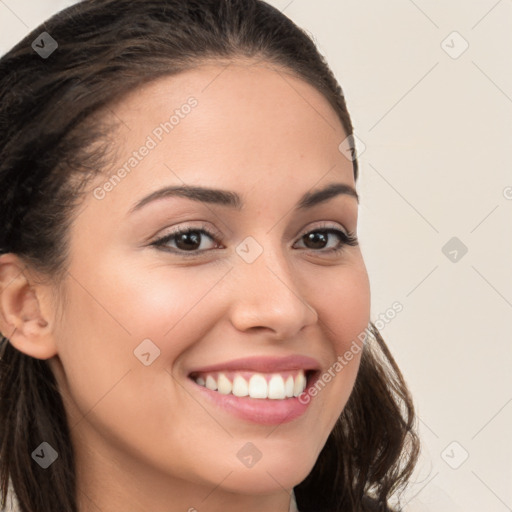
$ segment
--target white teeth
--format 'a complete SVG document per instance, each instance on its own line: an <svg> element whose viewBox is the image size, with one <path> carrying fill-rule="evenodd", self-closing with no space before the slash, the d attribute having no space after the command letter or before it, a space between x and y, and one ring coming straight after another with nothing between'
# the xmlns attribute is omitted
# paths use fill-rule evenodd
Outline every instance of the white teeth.
<svg viewBox="0 0 512 512"><path fill-rule="evenodd" d="M206 378L205 384L207 389L213 390L217 390L217 383L215 379L211 376L209 374Z"/></svg>
<svg viewBox="0 0 512 512"><path fill-rule="evenodd" d="M220 373L218 377L218 392L222 393L223 394L230 394L232 391L232 385L230 380L222 373Z"/></svg>
<svg viewBox="0 0 512 512"><path fill-rule="evenodd" d="M285 386L285 393L286 397L293 397L294 385L294 380L292 376L289 376L286 381Z"/></svg>
<svg viewBox="0 0 512 512"><path fill-rule="evenodd" d="M305 389L306 385L306 379L303 372L300 372L295 380L294 385L293 394L296 398Z"/></svg>
<svg viewBox="0 0 512 512"><path fill-rule="evenodd" d="M249 396L252 398L267 398L268 390L267 382L264 376L260 374L255 374L250 378L249 385Z"/></svg>
<svg viewBox="0 0 512 512"><path fill-rule="evenodd" d="M196 378L195 382L199 385L226 395L232 394L238 397L248 397L262 399L271 399L280 400L288 398L296 397L302 393L306 387L307 381L304 371L300 370L284 379L282 375L276 373L271 375L258 373L253 373L248 382L241 374L234 374L233 382L227 377L226 373L208 374L205 377L201 376Z"/></svg>
<svg viewBox="0 0 512 512"><path fill-rule="evenodd" d="M236 375L233 382L232 394L236 396L241 397L248 396L249 394L249 389L247 381L242 377L240 375Z"/></svg>
<svg viewBox="0 0 512 512"><path fill-rule="evenodd" d="M270 380L268 384L268 398L273 399L284 399L286 395L285 394L285 386L284 381L281 375L273 375Z"/></svg>

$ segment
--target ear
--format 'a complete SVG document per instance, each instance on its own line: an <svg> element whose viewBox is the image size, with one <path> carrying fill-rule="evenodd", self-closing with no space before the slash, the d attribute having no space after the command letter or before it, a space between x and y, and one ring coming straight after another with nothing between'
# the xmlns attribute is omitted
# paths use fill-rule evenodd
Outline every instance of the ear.
<svg viewBox="0 0 512 512"><path fill-rule="evenodd" d="M57 352L57 347L52 332L52 323L49 313L51 309L50 296L48 287L35 280L34 275L20 257L13 253L0 254L0 330L15 348L25 354L38 359L47 359L53 357Z"/></svg>

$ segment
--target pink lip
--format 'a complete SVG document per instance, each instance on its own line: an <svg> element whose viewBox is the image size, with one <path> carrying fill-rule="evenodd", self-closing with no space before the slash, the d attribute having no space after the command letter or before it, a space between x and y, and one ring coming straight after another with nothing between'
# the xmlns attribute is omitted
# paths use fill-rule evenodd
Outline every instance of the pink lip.
<svg viewBox="0 0 512 512"><path fill-rule="evenodd" d="M232 395L225 395L197 384L191 379L194 387L204 398L233 415L243 420L262 425L276 425L290 422L304 414L309 406L311 400L301 401L298 397L288 398L282 400L266 399L258 399L247 397L239 397ZM279 358L273 357L256 357L239 359L195 369L189 373L189 377L195 374L222 371L249 371L261 373L275 373L299 369L316 371L308 379L307 386L303 394L308 395L309 390L319 378L320 363L312 358L299 355Z"/></svg>
<svg viewBox="0 0 512 512"><path fill-rule="evenodd" d="M304 414L313 399L300 401L298 397L289 398L281 400L267 399L257 399L246 397L239 397L232 395L225 395L218 392L210 390L205 387L199 385L192 381L195 388L200 393L208 400L237 417L243 420L262 425L277 425L290 422ZM309 389L314 386L319 377L319 372L316 372L308 381L307 386L302 395L309 396Z"/></svg>
<svg viewBox="0 0 512 512"><path fill-rule="evenodd" d="M194 369L188 374L203 373L221 371L234 371L238 370L247 371L251 371L261 373L268 373L293 370L316 370L320 369L320 364L314 359L308 356L295 355L291 356L278 358L274 357L263 356L237 359L204 367Z"/></svg>

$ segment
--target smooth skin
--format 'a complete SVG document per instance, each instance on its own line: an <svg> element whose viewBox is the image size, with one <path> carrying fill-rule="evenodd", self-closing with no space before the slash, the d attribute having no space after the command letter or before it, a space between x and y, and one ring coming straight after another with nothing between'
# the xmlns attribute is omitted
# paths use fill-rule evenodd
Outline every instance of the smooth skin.
<svg viewBox="0 0 512 512"><path fill-rule="evenodd" d="M113 167L96 178L71 228L69 272L61 291L44 282L13 253L0 256L0 328L18 350L35 358L48 359L63 394L77 460L79 512L97 511L164 512L288 512L291 490L308 475L351 393L359 366L360 352L318 393L303 416L277 426L259 425L236 417L204 399L188 375L191 369L244 357L303 355L315 358L326 371L366 328L370 319L370 287L360 247L346 245L338 255L326 251L340 245L340 237L330 233L323 246L304 242L303 235L326 225L357 234L358 200L344 193L308 210L295 210L301 195L335 182L355 186L351 161L337 148L346 136L337 115L321 92L288 72L261 61L236 60L226 63L215 61L175 76L161 78L124 97L110 109L123 122L115 135L117 159ZM101 201L92 193L145 142L148 136L192 95L199 103ZM150 193L165 186L183 184L225 189L238 193L245 204L241 210L179 197L157 200L129 214L133 205ZM175 254L150 244L176 228L205 228L221 234L222 242L202 234L195 257L183 255L187 248L176 239L166 244ZM250 264L236 252L237 246L250 235L264 251ZM147 338L159 348L161 354L146 367L133 352ZM247 468L236 455L250 441L263 455L253 467Z"/></svg>

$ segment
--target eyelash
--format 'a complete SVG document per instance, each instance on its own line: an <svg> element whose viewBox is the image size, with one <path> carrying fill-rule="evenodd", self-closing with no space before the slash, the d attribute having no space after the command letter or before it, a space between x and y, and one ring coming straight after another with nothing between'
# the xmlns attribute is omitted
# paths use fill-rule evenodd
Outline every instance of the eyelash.
<svg viewBox="0 0 512 512"><path fill-rule="evenodd" d="M149 245L161 248L165 251L187 257L197 257L202 253L207 252L212 249L202 250L186 251L167 248L166 243L183 234L187 234L192 232L206 235L214 241L222 243L223 239L221 233L209 230L206 225L199 227L193 227L179 228L172 232L154 241ZM305 236L311 233L335 234L341 239L340 246L326 250L318 249L320 250L309 249L310 252L317 252L331 255L336 255L342 252L347 245L352 246L357 246L359 242L357 236L353 233L346 233L332 226L326 225L322 225L304 233L299 237L299 241Z"/></svg>

